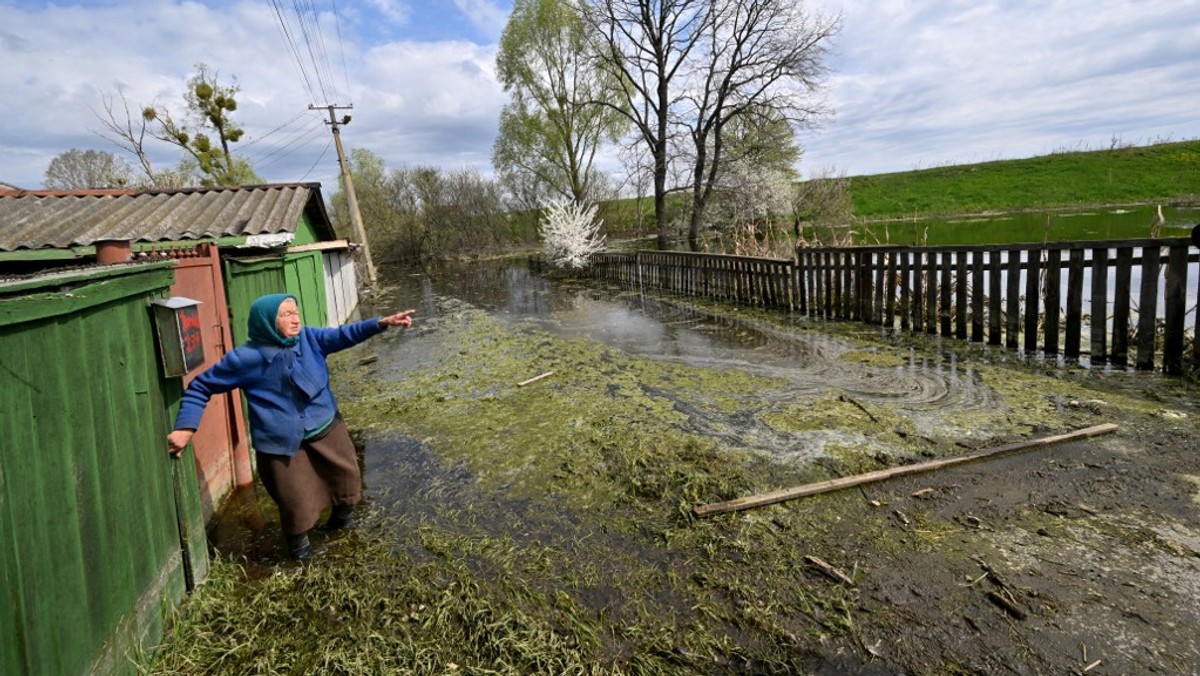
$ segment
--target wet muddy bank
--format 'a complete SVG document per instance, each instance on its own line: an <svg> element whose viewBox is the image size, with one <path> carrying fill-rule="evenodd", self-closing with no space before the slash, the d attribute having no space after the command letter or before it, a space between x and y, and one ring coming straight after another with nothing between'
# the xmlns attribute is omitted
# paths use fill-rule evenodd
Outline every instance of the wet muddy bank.
<svg viewBox="0 0 1200 676"><path fill-rule="evenodd" d="M364 454L367 487L362 529L319 541L320 557L302 568L281 561L270 505L252 497L214 540L223 557L211 581L188 602L154 670L161 672L263 672L315 668L337 673L1074 673L1189 673L1200 661L1200 526L1197 519L1200 461L1192 387L1154 376L1040 366L987 350L877 335L868 330L552 282L499 266L451 282L435 274L404 277L380 304L418 308L419 323L409 334L391 333L337 358L334 386ZM1101 423L1120 424L1114 435L703 520L691 517L692 506ZM818 558L851 580L838 580L813 563Z"/></svg>

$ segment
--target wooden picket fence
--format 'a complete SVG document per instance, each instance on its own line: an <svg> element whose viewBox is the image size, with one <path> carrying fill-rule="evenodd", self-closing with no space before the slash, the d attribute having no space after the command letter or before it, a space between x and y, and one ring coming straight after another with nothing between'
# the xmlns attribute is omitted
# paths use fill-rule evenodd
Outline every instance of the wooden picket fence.
<svg viewBox="0 0 1200 676"><path fill-rule="evenodd" d="M1200 354L1193 339L1200 327L1200 312L1187 321L1200 293L1187 294L1189 273L1200 280L1200 254L1191 250L1189 237L1129 240L1000 245L915 247L888 246L800 248L794 260L683 252L642 251L634 253L605 253L594 256L590 270L593 278L643 288L798 313L825 319L859 321L899 330L921 332L1075 359L1086 355L1092 363L1151 370L1159 358L1164 372L1177 375L1200 364Z"/></svg>

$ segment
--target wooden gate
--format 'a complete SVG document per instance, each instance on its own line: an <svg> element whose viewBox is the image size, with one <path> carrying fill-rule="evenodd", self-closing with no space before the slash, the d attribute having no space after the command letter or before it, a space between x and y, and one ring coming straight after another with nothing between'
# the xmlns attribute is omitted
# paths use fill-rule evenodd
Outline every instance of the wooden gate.
<svg viewBox="0 0 1200 676"><path fill-rule="evenodd" d="M215 395L205 411L193 441L206 520L211 516L216 505L234 486L246 486L253 482L246 423L240 401L235 392ZM204 243L190 249L175 249L166 254L178 261L170 294L198 300L205 357L205 363L184 378L185 386L201 372L217 362L234 344L229 325L229 312L216 245Z"/></svg>

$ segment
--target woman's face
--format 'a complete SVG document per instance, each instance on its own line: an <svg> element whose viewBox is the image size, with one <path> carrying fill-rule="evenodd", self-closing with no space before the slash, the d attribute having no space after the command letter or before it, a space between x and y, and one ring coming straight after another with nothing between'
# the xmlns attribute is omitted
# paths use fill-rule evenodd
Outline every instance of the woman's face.
<svg viewBox="0 0 1200 676"><path fill-rule="evenodd" d="M295 301L289 298L283 301L278 308L276 319L276 328L279 334L285 338L292 338L297 336L301 333L302 324L297 305Z"/></svg>

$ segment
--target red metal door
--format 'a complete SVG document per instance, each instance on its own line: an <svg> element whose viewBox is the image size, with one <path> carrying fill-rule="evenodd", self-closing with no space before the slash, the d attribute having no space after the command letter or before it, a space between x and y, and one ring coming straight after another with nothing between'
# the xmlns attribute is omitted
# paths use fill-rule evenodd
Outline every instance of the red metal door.
<svg viewBox="0 0 1200 676"><path fill-rule="evenodd" d="M213 397L206 409L192 442L195 454L206 520L212 515L214 507L234 486L244 486L253 483L246 424L237 390ZM198 300L205 357L204 365L183 378L185 387L197 375L218 361L233 346L228 321L229 313L221 275L217 245L204 243L190 249L172 252L171 256L179 261L171 294Z"/></svg>

